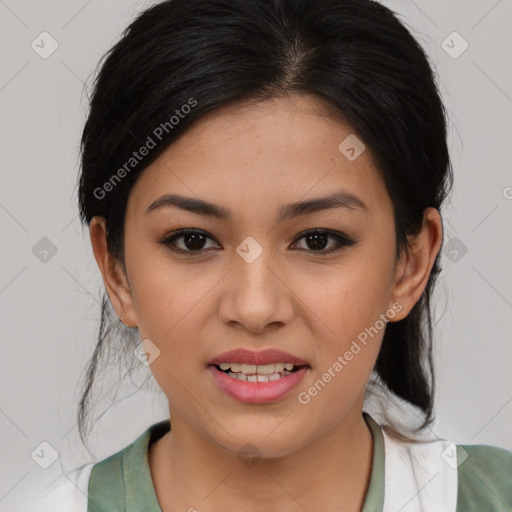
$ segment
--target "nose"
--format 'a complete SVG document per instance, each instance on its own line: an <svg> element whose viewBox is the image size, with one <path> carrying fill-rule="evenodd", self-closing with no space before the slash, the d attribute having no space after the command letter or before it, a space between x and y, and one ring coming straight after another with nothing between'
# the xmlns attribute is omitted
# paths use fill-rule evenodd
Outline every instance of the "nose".
<svg viewBox="0 0 512 512"><path fill-rule="evenodd" d="M250 263L235 254L234 265L225 281L219 311L219 316L224 323L236 328L242 328L255 333L273 330L290 322L294 314L293 299L293 294L286 282L286 277L277 263L271 261L266 253L271 251L264 251L260 256Z"/></svg>

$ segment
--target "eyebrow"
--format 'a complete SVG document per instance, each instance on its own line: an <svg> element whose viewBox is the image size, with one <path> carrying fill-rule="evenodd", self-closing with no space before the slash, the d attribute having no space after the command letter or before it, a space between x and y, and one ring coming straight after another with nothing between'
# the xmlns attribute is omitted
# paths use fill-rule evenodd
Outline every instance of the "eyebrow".
<svg viewBox="0 0 512 512"><path fill-rule="evenodd" d="M278 220L286 220L331 208L344 208L354 210L368 210L366 204L357 196L345 190L341 190L330 195L314 198L309 200L292 203L283 206L279 209ZM165 207L176 207L194 213L202 215L211 216L220 219L231 220L232 214L230 210L202 199L187 197L176 194L166 194L155 200L146 210L146 214Z"/></svg>

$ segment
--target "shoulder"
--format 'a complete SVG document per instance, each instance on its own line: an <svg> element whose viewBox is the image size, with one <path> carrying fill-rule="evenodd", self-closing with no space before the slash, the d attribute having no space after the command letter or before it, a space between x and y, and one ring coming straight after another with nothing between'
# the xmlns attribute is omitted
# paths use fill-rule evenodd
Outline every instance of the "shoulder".
<svg viewBox="0 0 512 512"><path fill-rule="evenodd" d="M71 510L74 512L87 512L87 491L89 479L94 463L88 463L71 471L67 471L60 467L56 467L59 471L55 478L45 485L41 492L36 504L31 509L32 512L68 512Z"/></svg>
<svg viewBox="0 0 512 512"><path fill-rule="evenodd" d="M396 439L383 432L385 443L385 511L401 510L405 512L414 511L432 511L455 512L457 497L457 471L452 469L446 461L446 454L450 449L451 442L443 439L433 439L425 441L410 442Z"/></svg>
<svg viewBox="0 0 512 512"><path fill-rule="evenodd" d="M411 510L438 510L458 512L510 512L512 505L512 452L502 448L486 445L464 445L443 439L415 442L405 442L389 436L384 432L386 465L386 485L389 489L389 499L395 498L392 504L400 509L408 495L417 493L408 505Z"/></svg>
<svg viewBox="0 0 512 512"><path fill-rule="evenodd" d="M170 429L170 421L167 419L154 424L148 428L133 442L121 450L95 464L91 472L88 489L89 497L89 507L88 512L102 512L107 511L112 512L143 509L147 511L159 510L148 463L148 448L150 444L158 439Z"/></svg>
<svg viewBox="0 0 512 512"><path fill-rule="evenodd" d="M458 483L458 505L457 512L469 512L485 510L495 512L510 511L512 507L512 452L502 448L486 445L457 445Z"/></svg>
<svg viewBox="0 0 512 512"><path fill-rule="evenodd" d="M119 499L124 498L123 473L123 456L133 448L133 443L121 450L99 461L88 463L70 471L58 465L53 468L53 474L40 491L36 504L31 506L31 512L89 512L97 504L97 500L101 502L101 510L125 510L119 507ZM106 504L110 508L102 508Z"/></svg>
<svg viewBox="0 0 512 512"><path fill-rule="evenodd" d="M125 510L125 502L126 494L125 489L124 466L123 461L125 454L129 453L133 448L135 443L132 443L121 450L96 463L92 469L89 480L88 495L90 510L94 512L107 511L115 512Z"/></svg>

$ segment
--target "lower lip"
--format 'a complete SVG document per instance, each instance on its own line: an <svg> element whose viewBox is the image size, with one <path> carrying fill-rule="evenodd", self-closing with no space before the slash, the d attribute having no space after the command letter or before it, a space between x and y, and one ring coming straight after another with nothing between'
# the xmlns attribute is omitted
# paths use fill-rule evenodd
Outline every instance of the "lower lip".
<svg viewBox="0 0 512 512"><path fill-rule="evenodd" d="M301 382L309 368L308 366L304 366L288 375L274 381L262 382L250 382L242 381L233 378L218 369L213 364L208 367L216 382L223 391L233 398L241 402L254 404L275 402L281 399L297 386Z"/></svg>

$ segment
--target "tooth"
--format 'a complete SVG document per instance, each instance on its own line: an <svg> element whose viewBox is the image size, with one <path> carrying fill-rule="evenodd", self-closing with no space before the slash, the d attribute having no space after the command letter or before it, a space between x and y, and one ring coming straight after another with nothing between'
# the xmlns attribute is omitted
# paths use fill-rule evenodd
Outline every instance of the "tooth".
<svg viewBox="0 0 512 512"><path fill-rule="evenodd" d="M233 379L242 381L247 382L254 382L256 383L261 382L265 382L274 381L284 377L292 373L288 371L285 371L281 373L273 373L269 375L258 375L260 374L247 375L240 373L228 372L227 374Z"/></svg>
<svg viewBox="0 0 512 512"><path fill-rule="evenodd" d="M256 369L258 374L261 375L269 375L275 372L274 366L273 362L269 364L263 365L257 365Z"/></svg>
<svg viewBox="0 0 512 512"><path fill-rule="evenodd" d="M249 376L256 377L256 381L254 378L248 379L244 378L239 380L254 382L258 382L257 377L259 375L267 376L274 375L278 375L278 378L292 374L291 370L296 366L292 363L271 363L263 365L246 364L231 362L224 362L218 365L222 371L229 370L229 374L235 374L235 378L242 375L245 377ZM277 380L274 378L270 380Z"/></svg>
<svg viewBox="0 0 512 512"><path fill-rule="evenodd" d="M255 374L256 372L256 365L252 364L241 364L241 368L239 371L246 374Z"/></svg>

